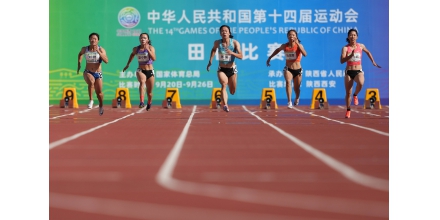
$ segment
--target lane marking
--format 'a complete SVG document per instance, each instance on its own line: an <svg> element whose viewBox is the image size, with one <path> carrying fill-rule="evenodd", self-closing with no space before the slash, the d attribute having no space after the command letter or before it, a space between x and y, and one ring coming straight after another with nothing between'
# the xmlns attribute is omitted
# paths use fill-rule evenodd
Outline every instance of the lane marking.
<svg viewBox="0 0 440 220"><path fill-rule="evenodd" d="M371 113L372 112L363 112L352 109L351 110L351 111L362 114L366 115L370 115L374 116L383 117L389 118L389 116L383 116ZM342 106L338 106L339 108L346 109L346 107ZM384 112L388 113L387 111Z"/></svg>
<svg viewBox="0 0 440 220"><path fill-rule="evenodd" d="M181 220L207 220L223 220L227 219L236 220L241 219L264 220L270 219L273 220L291 220L292 218L298 220L326 220L321 218L307 218L298 216L289 216L246 212L222 210L206 208L200 208L184 206L168 205L140 202L129 201L82 196L51 192L49 195L49 207L82 212L134 219Z"/></svg>
<svg viewBox="0 0 440 220"><path fill-rule="evenodd" d="M196 110L195 105L191 114L185 126L175 144L157 173L156 177L156 181L160 186L173 191L222 199L234 200L243 202L292 208L297 208L309 210L358 215L380 217L389 217L388 202L369 201L348 199L291 193L267 191L230 186L224 186L215 184L201 183L179 180L172 177L177 162L184 143L188 133L189 128ZM379 179L379 186L382 187L383 182ZM372 179L376 180L378 178L374 178L367 177L368 181ZM366 175L360 174L363 179ZM354 171L348 169L349 173ZM328 157L323 157L328 161Z"/></svg>
<svg viewBox="0 0 440 220"><path fill-rule="evenodd" d="M364 174L347 165L316 149L292 135L288 133L274 125L268 122L251 112L243 105L242 107L248 112L264 123L268 125L277 131L281 134L289 139L300 147L320 160L335 170L340 173L348 179L354 182L367 187L384 191L389 191L389 181L375 177ZM329 120L336 121L336 120L329 119Z"/></svg>
<svg viewBox="0 0 440 220"><path fill-rule="evenodd" d="M70 171L64 172L50 171L49 181L58 181L81 182L118 182L122 180L123 176L121 172L109 171Z"/></svg>
<svg viewBox="0 0 440 220"><path fill-rule="evenodd" d="M76 112L72 112L72 113L61 115L50 118L48 119L55 119L71 115L74 115L75 113ZM88 112L92 110L93 109L85 109L87 110L82 110L77 113L81 113L79 114L83 113ZM96 107L98 106L94 107L94 108L98 108Z"/></svg>
<svg viewBox="0 0 440 220"><path fill-rule="evenodd" d="M351 123L349 123L333 119L323 116L315 114L311 112L307 112L299 109L295 107L293 107L294 110L307 114L309 114L313 116L320 117L327 120L339 123L340 124L344 124L353 126L359 128L371 131L378 134L386 136L389 136L389 133L388 133L371 128L366 127L359 125ZM249 110L248 112L250 112Z"/></svg>
<svg viewBox="0 0 440 220"><path fill-rule="evenodd" d="M48 119L55 119L67 116L72 115L76 114L74 113L76 112L72 112L72 113L61 115L50 118Z"/></svg>
<svg viewBox="0 0 440 220"><path fill-rule="evenodd" d="M49 150L54 148L58 146L68 142L76 139L82 136L92 132L96 130L118 121L134 115L134 113L132 113L130 114L125 116L106 123L95 127L68 137L62 139L51 143L49 145Z"/></svg>

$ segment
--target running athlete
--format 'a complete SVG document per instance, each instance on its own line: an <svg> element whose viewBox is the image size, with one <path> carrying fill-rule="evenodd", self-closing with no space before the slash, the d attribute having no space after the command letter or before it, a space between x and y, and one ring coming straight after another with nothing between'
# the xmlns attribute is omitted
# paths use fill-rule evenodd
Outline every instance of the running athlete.
<svg viewBox="0 0 440 220"><path fill-rule="evenodd" d="M207 67L208 73L212 64L212 60L217 50L218 50L218 54L219 64L217 72L218 79L221 85L221 96L223 104L223 110L229 113L228 102L228 97L226 89L228 85L230 94L233 95L235 94L237 81L237 73L238 73L236 65L234 61L236 57L242 60L243 56L240 47L240 43L236 40L234 40L228 25L223 25L219 28L221 39L214 41L214 45L211 51L210 58Z"/></svg>
<svg viewBox="0 0 440 220"><path fill-rule="evenodd" d="M102 115L104 113L103 104L103 100L104 96L102 90L103 88L101 64L103 60L107 65L108 59L105 49L98 45L99 39L99 34L95 33L91 33L89 36L89 40L90 44L89 46L82 47L78 55L78 64L77 73L78 75L81 68L81 63L83 55L85 55L86 62L86 66L83 75L84 79L88 85L88 89L89 101L88 107L90 110L93 106L93 101L92 90L94 89L96 93L97 97L99 101L99 115Z"/></svg>
<svg viewBox="0 0 440 220"><path fill-rule="evenodd" d="M304 48L299 39L296 30L289 30L287 34L288 42L283 44L272 53L267 60L266 64L270 67L270 60L281 51L284 51L286 62L285 66L283 70L286 84L286 91L288 102L288 108L293 108L291 99L292 93L292 79L293 81L293 87L295 94L295 100L294 104L295 106L299 104L300 92L300 87L302 80L302 68L300 63L302 56L306 57L307 53Z"/></svg>
<svg viewBox="0 0 440 220"><path fill-rule="evenodd" d="M152 91L154 86L154 80L155 82L153 63L156 59L155 49L152 45L148 34L143 32L139 37L140 45L133 48L128 60L127 65L123 68L123 73L128 67L135 55L138 59L138 67L136 71L136 75L139 82L139 89L140 101L139 108L144 108L144 88L146 85L146 92L148 97L146 110L148 111L151 107L153 95Z"/></svg>
<svg viewBox="0 0 440 220"><path fill-rule="evenodd" d="M364 83L364 73L362 70L361 59L362 61L362 50L366 53L372 62L373 65L379 68L381 68L374 60L372 55L365 45L357 42L358 37L358 33L356 29L350 29L348 32L348 36L345 40L349 43L342 48L342 53L340 59L340 64L347 63L345 70L345 76L344 78L346 94L345 93L345 98L347 110L344 118L350 118L351 109L350 106L351 102L351 98L352 88L355 81L356 83L356 88L353 94L353 99L354 105L358 105L359 103L357 95L358 95L362 88Z"/></svg>

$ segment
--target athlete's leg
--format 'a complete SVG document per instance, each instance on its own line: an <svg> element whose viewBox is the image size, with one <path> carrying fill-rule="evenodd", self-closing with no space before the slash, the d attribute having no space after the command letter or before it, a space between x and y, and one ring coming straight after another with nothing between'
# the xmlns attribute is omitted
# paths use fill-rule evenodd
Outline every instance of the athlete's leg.
<svg viewBox="0 0 440 220"><path fill-rule="evenodd" d="M102 78L98 78L97 80L96 78L94 85L96 94L99 101L99 107L102 107L103 105L103 100L104 96L102 91L103 85L103 80Z"/></svg>
<svg viewBox="0 0 440 220"><path fill-rule="evenodd" d="M285 68L284 75L286 86L286 92L288 103L292 102L291 101L292 91L292 80L293 76L287 68Z"/></svg>
<svg viewBox="0 0 440 220"><path fill-rule="evenodd" d="M228 97L227 92L227 88L226 88L228 84L228 78L225 73L219 70L220 71L217 71L219 83L221 84L221 95L222 101L224 105L227 105Z"/></svg>
<svg viewBox="0 0 440 220"><path fill-rule="evenodd" d="M146 80L146 84L147 92L148 101L147 104L151 104L152 102L153 94L152 92L154 85L155 80L155 76L151 76L150 78Z"/></svg>
<svg viewBox="0 0 440 220"><path fill-rule="evenodd" d="M139 82L139 91L140 103L143 103L144 101L144 93L145 95L144 89L146 82L146 75L140 70L138 71L136 71L136 76Z"/></svg>
<svg viewBox="0 0 440 220"><path fill-rule="evenodd" d="M351 108L350 107L351 99L351 94L354 81L352 80L348 74L345 74L344 80L346 93L345 96L345 100L347 109Z"/></svg>
<svg viewBox="0 0 440 220"><path fill-rule="evenodd" d="M229 90L231 95L234 95L236 91L237 79L237 74L232 75L234 76L229 77L228 82Z"/></svg>
<svg viewBox="0 0 440 220"><path fill-rule="evenodd" d="M358 95L362 88L364 83L364 72L359 72L354 79L354 80L356 83L356 88L354 94L354 95Z"/></svg>
<svg viewBox="0 0 440 220"><path fill-rule="evenodd" d="M300 87L302 80L302 74L297 75L293 80L294 88L295 96L296 94L295 101L295 105L297 105L299 101L300 95Z"/></svg>
<svg viewBox="0 0 440 220"><path fill-rule="evenodd" d="M90 74L86 72L84 74L83 72L83 77L85 81L88 85L88 90L89 100L92 101L93 99L93 94L95 79L92 74Z"/></svg>

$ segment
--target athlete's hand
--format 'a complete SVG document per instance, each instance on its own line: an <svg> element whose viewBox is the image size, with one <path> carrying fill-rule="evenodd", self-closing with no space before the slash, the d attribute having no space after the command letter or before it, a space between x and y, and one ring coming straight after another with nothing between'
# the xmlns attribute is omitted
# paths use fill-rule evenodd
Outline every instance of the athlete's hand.
<svg viewBox="0 0 440 220"><path fill-rule="evenodd" d="M354 56L354 52L356 48L356 45L351 48L353 49L351 55L349 56Z"/></svg>
<svg viewBox="0 0 440 220"><path fill-rule="evenodd" d="M270 60L269 58L266 62L266 64L269 68L270 66Z"/></svg>
<svg viewBox="0 0 440 220"><path fill-rule="evenodd" d="M211 61L209 61L207 67L207 71L209 72L210 71Z"/></svg>

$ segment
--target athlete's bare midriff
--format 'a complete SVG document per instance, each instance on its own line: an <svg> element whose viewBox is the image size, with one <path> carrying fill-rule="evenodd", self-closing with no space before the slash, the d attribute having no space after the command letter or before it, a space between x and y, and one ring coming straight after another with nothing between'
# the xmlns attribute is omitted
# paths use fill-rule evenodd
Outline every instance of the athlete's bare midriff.
<svg viewBox="0 0 440 220"><path fill-rule="evenodd" d="M362 70L362 65L347 65L346 68L346 70Z"/></svg>
<svg viewBox="0 0 440 220"><path fill-rule="evenodd" d="M301 68L301 63L299 62L286 62L286 65L288 68L296 70Z"/></svg>
<svg viewBox="0 0 440 220"><path fill-rule="evenodd" d="M86 69L92 72L101 72L101 63L87 63L85 69Z"/></svg>

